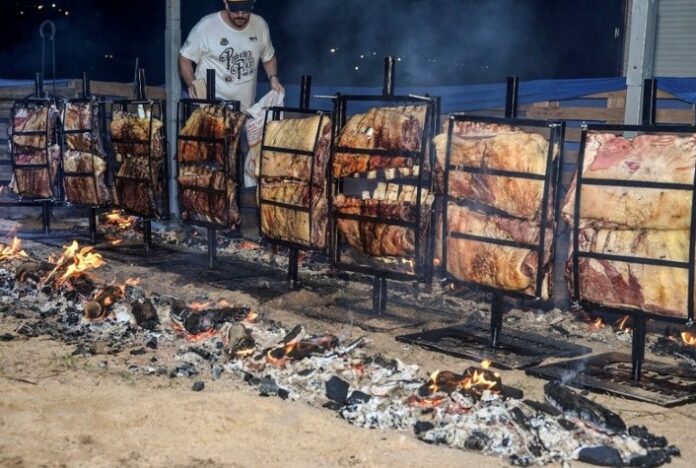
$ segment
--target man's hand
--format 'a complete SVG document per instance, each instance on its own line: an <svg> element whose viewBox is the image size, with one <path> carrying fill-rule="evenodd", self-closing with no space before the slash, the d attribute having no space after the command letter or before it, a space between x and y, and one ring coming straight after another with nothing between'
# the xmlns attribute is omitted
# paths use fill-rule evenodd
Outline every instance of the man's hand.
<svg viewBox="0 0 696 468"><path fill-rule="evenodd" d="M280 94L284 94L285 93L285 89L284 88L280 82L278 77L277 76L273 76L270 80L270 84L272 89L278 93Z"/></svg>
<svg viewBox="0 0 696 468"><path fill-rule="evenodd" d="M193 99L197 99L198 98L196 94L195 86L192 83L188 88L188 92L189 98Z"/></svg>

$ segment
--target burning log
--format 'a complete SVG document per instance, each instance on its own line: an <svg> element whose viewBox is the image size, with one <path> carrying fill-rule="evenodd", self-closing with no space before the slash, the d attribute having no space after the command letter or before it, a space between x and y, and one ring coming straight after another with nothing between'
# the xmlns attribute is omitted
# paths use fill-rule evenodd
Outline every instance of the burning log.
<svg viewBox="0 0 696 468"><path fill-rule="evenodd" d="M49 261L56 266L43 281L44 284L51 284L58 286L66 283L69 279L80 276L85 272L89 270L98 268L104 265L105 263L100 254L92 252L93 248L91 246L80 248L77 241L73 241L70 246L66 246L63 254L58 258L49 258Z"/></svg>
<svg viewBox="0 0 696 468"><path fill-rule="evenodd" d="M159 317L155 308L149 298L143 302L134 302L132 305L131 312L136 321L137 325L148 330L154 330L160 323Z"/></svg>
<svg viewBox="0 0 696 468"><path fill-rule="evenodd" d="M490 362L484 361L480 367L470 367L462 374L446 371L435 371L426 383L420 387L416 395L408 400L409 404L422 407L435 406L444 401L446 396L450 396L454 393L459 393L477 400L481 398L486 391L499 394L503 391L502 379L499 374L489 370Z"/></svg>
<svg viewBox="0 0 696 468"><path fill-rule="evenodd" d="M16 235L13 239L11 244L6 245L0 244L0 262L28 258L27 253L22 249L21 245L21 241Z"/></svg>
<svg viewBox="0 0 696 468"><path fill-rule="evenodd" d="M338 338L333 335L324 335L302 340L294 340L282 346L269 349L265 353L267 363L282 368L286 367L290 362L302 360L313 355L321 355L336 348L339 344Z"/></svg>
<svg viewBox="0 0 696 468"><path fill-rule="evenodd" d="M227 355L231 358L242 358L248 356L254 353L256 344L250 330L240 323L236 323L231 325L227 330L223 339L223 343Z"/></svg>
<svg viewBox="0 0 696 468"><path fill-rule="evenodd" d="M247 307L230 307L224 302L218 304L220 308L208 308L213 305L209 303L200 304L196 303L188 305L180 301L176 301L172 307L171 318L175 329L185 335L188 340L201 340L216 335L225 323L229 322L233 323L242 321L250 314L251 310Z"/></svg>
<svg viewBox="0 0 696 468"><path fill-rule="evenodd" d="M544 387L546 400L552 405L563 412L567 416L575 420L580 421L598 431L612 435L626 431L626 427L625 423L620 416L597 403L590 400L557 383L549 382Z"/></svg>
<svg viewBox="0 0 696 468"><path fill-rule="evenodd" d="M114 286L109 286L99 293L93 300L86 303L83 312L83 316L88 320L93 321L102 320L107 317L111 307L114 303L123 298L123 291L120 287Z"/></svg>

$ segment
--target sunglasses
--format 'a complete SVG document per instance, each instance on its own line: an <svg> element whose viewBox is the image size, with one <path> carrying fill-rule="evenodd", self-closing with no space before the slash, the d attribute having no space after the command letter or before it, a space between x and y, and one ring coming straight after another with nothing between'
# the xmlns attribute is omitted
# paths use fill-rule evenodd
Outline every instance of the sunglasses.
<svg viewBox="0 0 696 468"><path fill-rule="evenodd" d="M254 0L248 0L244 1L226 1L227 8L230 12L234 12L247 13L252 11L254 6Z"/></svg>

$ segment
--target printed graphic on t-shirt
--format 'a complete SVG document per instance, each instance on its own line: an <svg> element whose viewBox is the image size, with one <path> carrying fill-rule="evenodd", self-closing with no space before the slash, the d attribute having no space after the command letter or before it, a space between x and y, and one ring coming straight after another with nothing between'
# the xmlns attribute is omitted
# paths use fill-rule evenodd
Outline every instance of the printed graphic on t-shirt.
<svg viewBox="0 0 696 468"><path fill-rule="evenodd" d="M234 48L230 47L225 49L219 57L220 62L222 62L229 73L225 77L225 81L241 80L246 77L254 75L257 61L252 51L248 50L237 53L235 52Z"/></svg>

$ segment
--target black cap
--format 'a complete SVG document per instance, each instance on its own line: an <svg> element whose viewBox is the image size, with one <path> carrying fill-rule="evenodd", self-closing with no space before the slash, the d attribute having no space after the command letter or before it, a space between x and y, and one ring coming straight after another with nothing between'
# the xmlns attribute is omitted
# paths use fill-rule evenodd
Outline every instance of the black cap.
<svg viewBox="0 0 696 468"><path fill-rule="evenodd" d="M227 7L229 11L236 12L249 12L253 10L254 6L255 0L226 0Z"/></svg>

